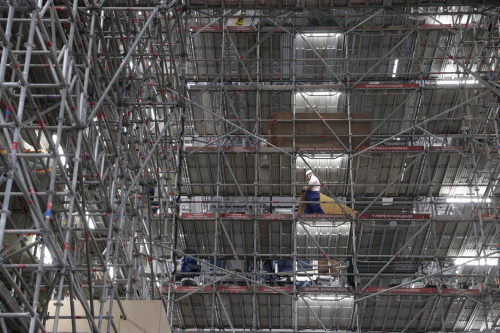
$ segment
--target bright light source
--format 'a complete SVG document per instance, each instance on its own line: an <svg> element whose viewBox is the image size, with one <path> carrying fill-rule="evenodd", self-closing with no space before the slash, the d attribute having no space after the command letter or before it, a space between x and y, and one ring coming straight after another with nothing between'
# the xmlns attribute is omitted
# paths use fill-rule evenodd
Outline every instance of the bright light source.
<svg viewBox="0 0 500 333"><path fill-rule="evenodd" d="M86 219L90 230L91 229L95 229L96 227L95 223L93 219L93 218L88 215L87 214Z"/></svg>
<svg viewBox="0 0 500 333"><path fill-rule="evenodd" d="M155 113L153 108L149 108L149 110L148 108L149 114L152 120L156 120L156 118Z"/></svg>
<svg viewBox="0 0 500 333"><path fill-rule="evenodd" d="M277 214L291 214L292 210L291 206L290 208L281 208L275 209L274 213Z"/></svg>
<svg viewBox="0 0 500 333"><path fill-rule="evenodd" d="M312 221L310 225L308 224L304 224L304 226L311 227L338 227L345 224L350 222L341 222L337 221L333 222L325 221Z"/></svg>
<svg viewBox="0 0 500 333"><path fill-rule="evenodd" d="M393 198L391 197L383 197L382 200L382 205L393 205Z"/></svg>
<svg viewBox="0 0 500 333"><path fill-rule="evenodd" d="M328 37L337 35L333 33L317 32L315 33L308 33L304 34L305 36L310 37Z"/></svg>
<svg viewBox="0 0 500 333"><path fill-rule="evenodd" d="M308 96L333 96L337 94L336 92L320 91L316 91L318 92L305 92L304 94Z"/></svg>
<svg viewBox="0 0 500 333"><path fill-rule="evenodd" d="M315 163L315 161L325 161L338 160L339 162L344 158L345 158L344 154L332 153L334 154L316 153L312 157L304 156L304 158L308 164ZM304 160L300 159L299 161L298 159L298 163L302 162L300 166L305 166Z"/></svg>
<svg viewBox="0 0 500 333"><path fill-rule="evenodd" d="M435 84L442 85L457 85L461 84L466 85L471 85L476 84L479 82L476 80L440 80L435 82L437 83Z"/></svg>
<svg viewBox="0 0 500 333"><path fill-rule="evenodd" d="M470 15L465 14L461 15L437 15L433 18L429 17L427 19L428 24L435 24L438 22L443 25L448 24L454 25L467 24L467 23L471 17L471 21L473 20L477 20L479 16L475 15Z"/></svg>
<svg viewBox="0 0 500 333"><path fill-rule="evenodd" d="M112 266L108 265L108 274L110 279L113 279L114 275L114 268Z"/></svg>
<svg viewBox="0 0 500 333"><path fill-rule="evenodd" d="M320 296L316 296L315 295L314 300L324 301L322 300L339 300L339 298L335 296L324 296L318 295Z"/></svg>
<svg viewBox="0 0 500 333"><path fill-rule="evenodd" d="M62 156L61 157L60 159L63 166L66 164L66 157ZM64 154L64 152L60 144L58 148L58 152L60 155ZM57 139L57 135L53 135L52 138L55 145Z"/></svg>
<svg viewBox="0 0 500 333"><path fill-rule="evenodd" d="M404 171L401 175L401 181L405 180L404 179L405 174L407 165L407 163L404 163Z"/></svg>
<svg viewBox="0 0 500 333"><path fill-rule="evenodd" d="M459 198L461 197L456 197L454 198L447 198L446 202L447 201L449 203L472 203L470 202L478 203L483 202L490 203L492 199L488 198L473 198L465 197Z"/></svg>
<svg viewBox="0 0 500 333"><path fill-rule="evenodd" d="M496 266L498 262L499 258L485 258L473 261L469 261L472 259L464 258L459 258L455 260L455 265L460 265L465 263L466 266Z"/></svg>
<svg viewBox="0 0 500 333"><path fill-rule="evenodd" d="M392 77L396 77L396 74L398 65L399 59L396 59L394 63L394 65L392 73Z"/></svg>
<svg viewBox="0 0 500 333"><path fill-rule="evenodd" d="M45 247L44 252L43 264L49 265L53 263L53 259L51 254L47 247Z"/></svg>
<svg viewBox="0 0 500 333"><path fill-rule="evenodd" d="M343 299L352 299L352 296L345 296L339 295L335 296L331 295L317 295L313 297L310 297L311 300L318 301L339 301Z"/></svg>

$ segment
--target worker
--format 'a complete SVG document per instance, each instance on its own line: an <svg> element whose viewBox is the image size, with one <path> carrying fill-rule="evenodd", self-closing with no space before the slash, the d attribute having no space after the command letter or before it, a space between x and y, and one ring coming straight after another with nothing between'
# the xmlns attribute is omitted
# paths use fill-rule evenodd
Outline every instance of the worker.
<svg viewBox="0 0 500 333"><path fill-rule="evenodd" d="M309 186L303 188L301 192L306 193L306 199L308 202L306 205L304 213L306 214L310 214L314 213L319 214L325 214L321 207L319 203L320 196L320 183L318 178L313 174L312 170L308 170L306 173L306 178L307 176ZM318 203L310 202L312 201L317 201Z"/></svg>

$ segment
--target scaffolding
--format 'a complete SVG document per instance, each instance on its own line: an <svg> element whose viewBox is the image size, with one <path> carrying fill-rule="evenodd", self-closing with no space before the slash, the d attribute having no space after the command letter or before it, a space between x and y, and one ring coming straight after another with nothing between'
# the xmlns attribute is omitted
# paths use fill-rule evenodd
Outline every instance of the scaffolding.
<svg viewBox="0 0 500 333"><path fill-rule="evenodd" d="M173 331L182 332L229 330L233 332L297 332L301 331L376 332L494 332L500 328L498 187L500 166L499 11L496 1L426 1L416 0L238 1L10 0L0 4L0 154L2 206L0 212L0 328L3 332L77 332L77 320L88 321L88 332L118 332L118 321L127 319L124 302L132 300L161 300ZM308 168L320 179L322 191L340 211L323 215L297 214ZM80 305L85 315L75 314Z"/></svg>

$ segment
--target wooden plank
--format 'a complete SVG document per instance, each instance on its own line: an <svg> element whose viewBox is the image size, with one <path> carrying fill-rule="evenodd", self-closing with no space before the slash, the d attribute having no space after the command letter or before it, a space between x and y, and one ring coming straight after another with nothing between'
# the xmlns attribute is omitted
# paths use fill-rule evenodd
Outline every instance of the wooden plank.
<svg viewBox="0 0 500 333"><path fill-rule="evenodd" d="M142 300L138 301L122 301L124 310L127 316L127 320L119 320L119 333L153 333L158 332L171 333L170 325L166 319L166 314L163 314L165 311L161 300Z"/></svg>
<svg viewBox="0 0 500 333"><path fill-rule="evenodd" d="M124 300L122 303L127 319L122 320L120 310L116 301L113 304L113 320L117 328L119 333L171 333L171 328L169 323L161 300L149 301L151 300ZM57 332L72 332L70 306L68 300L63 300L60 315L65 318L59 319ZM76 328L77 332L91 332L91 331L82 306L79 301L75 301ZM48 331L53 332L54 319L48 319L46 327ZM49 315L54 317L56 306L52 301L49 305ZM96 310L96 324L98 321L98 312L100 308L100 301L94 301L94 307ZM107 320L103 320L101 331L106 333L107 329ZM104 307L104 316L109 308L109 300ZM113 328L109 331L113 332Z"/></svg>
<svg viewBox="0 0 500 333"><path fill-rule="evenodd" d="M72 332L72 326L70 305L70 301L66 299L61 301L60 316L63 318L59 318L56 332ZM74 301L76 330L78 332L92 332L85 314L82 304L77 300ZM54 316L57 308L55 304L58 301L49 302L48 311L48 316ZM95 299L94 305L96 320L96 324L98 324L100 302ZM54 326L54 319L48 319L45 326L48 332L53 332ZM114 316L113 321L118 328L119 320L119 312L118 315L115 308L113 311ZM107 319L103 319L101 328L101 331L106 332L108 323ZM109 302L106 302L104 306L105 312L103 315L106 315L109 308ZM117 306L116 302L114 302L113 307Z"/></svg>
<svg viewBox="0 0 500 333"><path fill-rule="evenodd" d="M341 207L343 207L348 214L352 214L352 209L342 204L337 204L334 199L320 193L320 198L321 206L325 214L344 214L344 213ZM297 215L304 214L306 203L301 202L297 211ZM307 201L305 193L302 194L300 201ZM356 211L353 212L357 213Z"/></svg>

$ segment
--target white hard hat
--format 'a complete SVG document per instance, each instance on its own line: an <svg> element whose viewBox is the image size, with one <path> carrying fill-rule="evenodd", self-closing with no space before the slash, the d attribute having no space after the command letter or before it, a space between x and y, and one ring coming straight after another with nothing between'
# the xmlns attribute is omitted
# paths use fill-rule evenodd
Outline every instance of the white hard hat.
<svg viewBox="0 0 500 333"><path fill-rule="evenodd" d="M306 176L313 173L313 171L311 170L307 170L306 172Z"/></svg>

